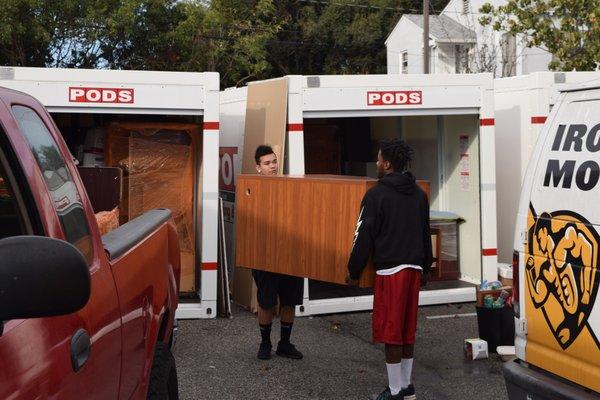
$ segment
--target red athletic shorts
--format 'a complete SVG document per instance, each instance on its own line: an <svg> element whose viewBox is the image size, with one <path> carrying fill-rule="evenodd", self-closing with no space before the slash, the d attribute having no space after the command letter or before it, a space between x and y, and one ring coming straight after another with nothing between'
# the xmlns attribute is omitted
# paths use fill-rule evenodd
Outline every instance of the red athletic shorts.
<svg viewBox="0 0 600 400"><path fill-rule="evenodd" d="M406 268L392 275L376 275L374 290L374 298L372 324L373 342L397 345L414 344L416 328L421 271L413 268Z"/></svg>

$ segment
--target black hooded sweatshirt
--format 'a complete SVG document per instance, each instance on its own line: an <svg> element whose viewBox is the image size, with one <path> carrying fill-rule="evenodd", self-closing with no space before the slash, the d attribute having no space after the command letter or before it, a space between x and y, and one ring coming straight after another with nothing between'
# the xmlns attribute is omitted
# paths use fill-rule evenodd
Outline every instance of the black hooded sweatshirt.
<svg viewBox="0 0 600 400"><path fill-rule="evenodd" d="M409 171L402 173L391 173L381 178L376 186L372 188L364 195L355 233L353 246L348 265L349 274L352 279L358 279L362 271L365 267L372 251L375 270L387 269L404 264L409 264L421 266L424 272L428 272L433 261L429 221L429 206L427 196L416 183L415 178Z"/></svg>

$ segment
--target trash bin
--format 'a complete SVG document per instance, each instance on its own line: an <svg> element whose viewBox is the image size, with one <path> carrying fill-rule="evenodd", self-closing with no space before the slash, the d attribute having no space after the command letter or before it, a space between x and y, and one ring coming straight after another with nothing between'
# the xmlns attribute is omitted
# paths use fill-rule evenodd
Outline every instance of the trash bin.
<svg viewBox="0 0 600 400"><path fill-rule="evenodd" d="M503 345L514 345L515 326L514 323L514 312L512 307L494 308L476 307L479 335L480 338L488 342L488 349L490 353L496 353L496 347Z"/></svg>
<svg viewBox="0 0 600 400"><path fill-rule="evenodd" d="M436 262L431 265L430 281L439 281L458 280L460 276L459 243L459 224L465 221L461 217L454 213L431 210L430 213L430 225L432 233L436 239L437 249L435 249L437 258Z"/></svg>

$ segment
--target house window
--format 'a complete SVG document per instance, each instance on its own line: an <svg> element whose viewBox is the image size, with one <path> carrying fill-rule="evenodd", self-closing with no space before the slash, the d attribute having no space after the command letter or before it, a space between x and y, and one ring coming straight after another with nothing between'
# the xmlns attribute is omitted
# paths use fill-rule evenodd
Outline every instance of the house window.
<svg viewBox="0 0 600 400"><path fill-rule="evenodd" d="M455 45L454 57L455 65L455 73L465 73L469 72L467 66L468 68L468 50L467 46L463 45Z"/></svg>
<svg viewBox="0 0 600 400"><path fill-rule="evenodd" d="M407 51L403 51L400 56L400 72L403 74L407 74L408 72L408 53Z"/></svg>

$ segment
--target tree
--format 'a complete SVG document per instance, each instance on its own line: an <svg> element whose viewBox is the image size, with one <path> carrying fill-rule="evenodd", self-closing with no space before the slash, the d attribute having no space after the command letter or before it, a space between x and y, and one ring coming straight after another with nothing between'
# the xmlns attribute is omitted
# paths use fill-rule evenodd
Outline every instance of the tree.
<svg viewBox="0 0 600 400"><path fill-rule="evenodd" d="M201 25L205 17L206 10L204 5L197 2L185 2L174 0L124 0L115 5L104 24L100 49L99 57L108 67L118 69L161 70L201 70L206 67L206 63L197 61L205 57L199 55L194 33L190 26L196 27Z"/></svg>
<svg viewBox="0 0 600 400"><path fill-rule="evenodd" d="M205 53L193 34L202 23L208 5L200 1L160 0L5 0L0 8L0 65L63 67L172 70L206 70Z"/></svg>
<svg viewBox="0 0 600 400"><path fill-rule="evenodd" d="M4 0L0 9L0 63L4 65L25 66L93 66L96 55L95 47L97 44L88 36L94 32L93 27L100 23L104 16L101 11L111 8L111 1L89 0L55 0L51 1L37 0Z"/></svg>
<svg viewBox="0 0 600 400"><path fill-rule="evenodd" d="M522 37L528 47L541 47L547 49L554 57L548 67L553 70L592 70L600 67L600 0L508 0L504 6L495 7L487 3L479 11L485 15L479 19L483 25L491 25L494 30L507 32Z"/></svg>
<svg viewBox="0 0 600 400"><path fill-rule="evenodd" d="M5 0L0 12L0 65L187 71L220 71L222 87L242 84L250 80L266 79L288 74L321 74L386 73L386 52L384 40L404 13L421 13L422 0L140 0ZM431 0L432 12L440 10L449 0Z"/></svg>
<svg viewBox="0 0 600 400"><path fill-rule="evenodd" d="M268 59L268 43L276 38L277 33L281 30L285 22L285 15L279 15L275 0L212 0L203 25L199 27L197 34L199 39L208 43L210 52L206 55L209 59L208 69L220 71L222 86L239 85L246 81L271 77L269 73L272 69Z"/></svg>
<svg viewBox="0 0 600 400"><path fill-rule="evenodd" d="M278 34L276 41L269 42L269 59L273 67L272 75L291 74L317 74L386 73L386 55L385 40L404 13L422 13L422 0L334 0L330 1L308 0L288 0L278 2L280 15L286 15L285 24ZM430 2L433 10L441 10L448 0L435 0Z"/></svg>
<svg viewBox="0 0 600 400"><path fill-rule="evenodd" d="M315 48L319 53L314 54L315 58L320 61L316 66L320 69L320 73L332 74L337 73L385 73L386 67L386 60L385 39L404 12L419 11L411 8L410 2L404 1L375 0L368 3L372 8L355 7L356 2L349 1L331 2L323 9L318 17L308 21L304 24L304 33L305 41L309 43L325 42L325 46Z"/></svg>

